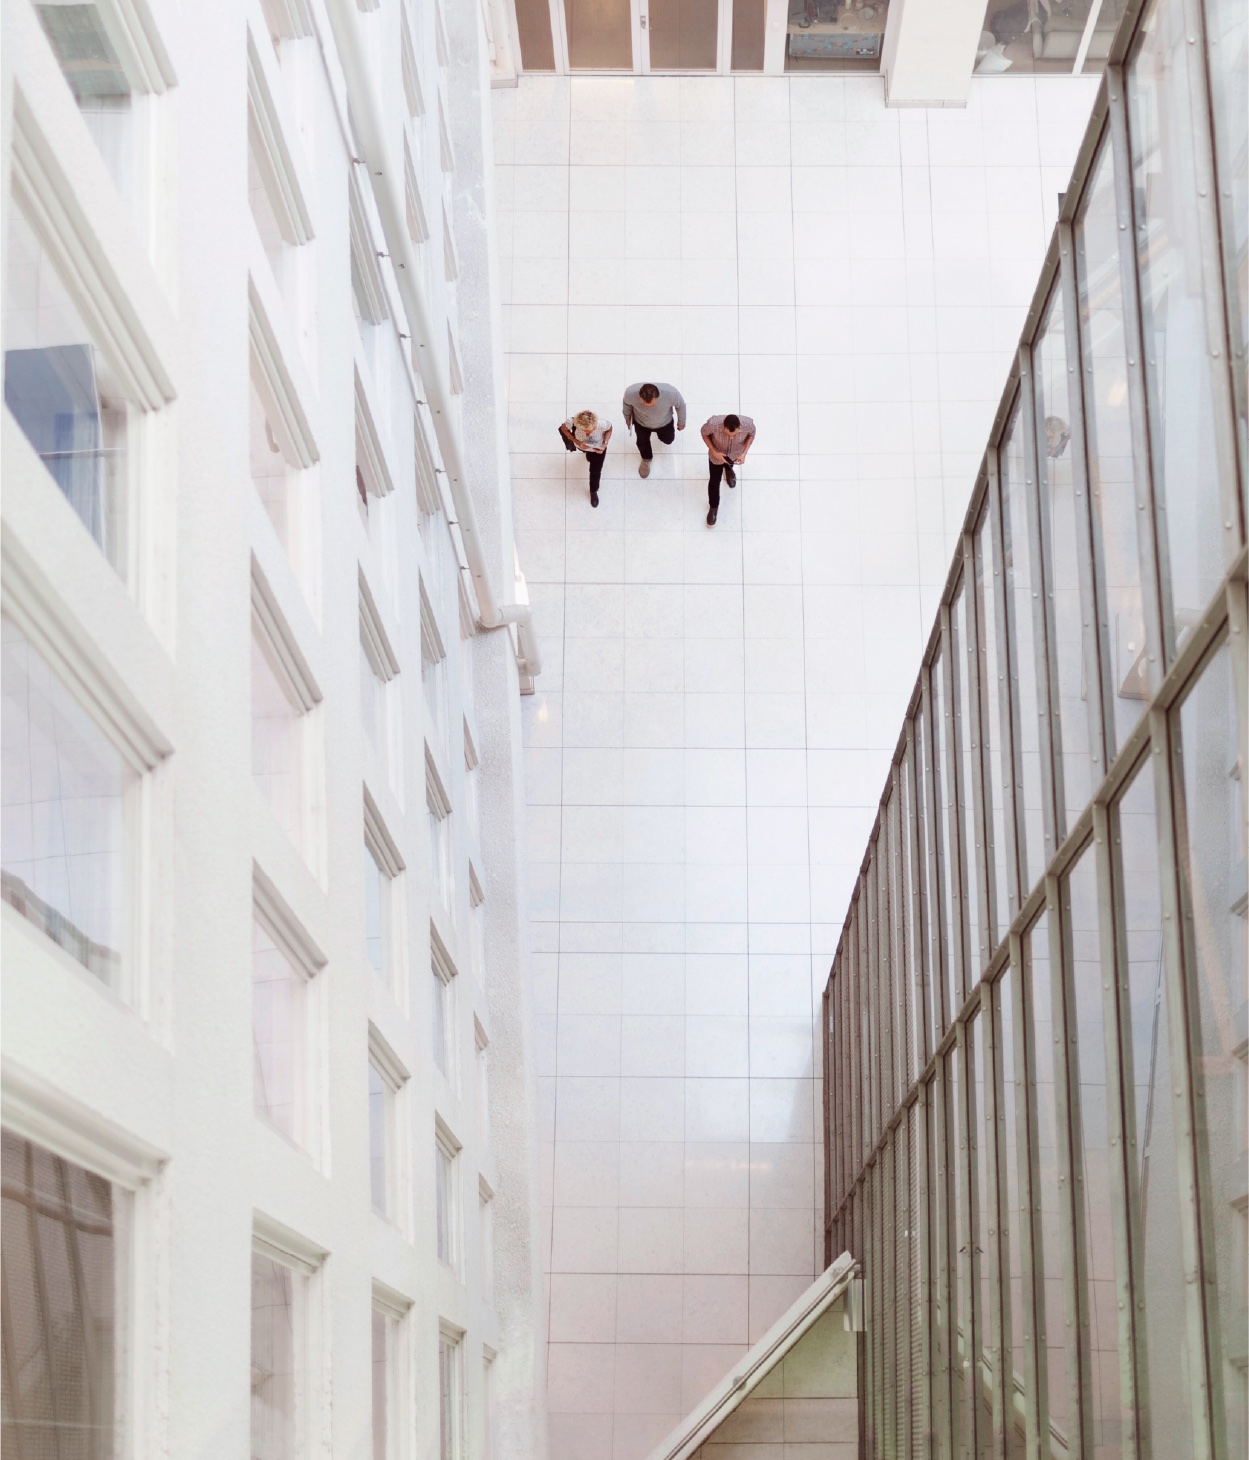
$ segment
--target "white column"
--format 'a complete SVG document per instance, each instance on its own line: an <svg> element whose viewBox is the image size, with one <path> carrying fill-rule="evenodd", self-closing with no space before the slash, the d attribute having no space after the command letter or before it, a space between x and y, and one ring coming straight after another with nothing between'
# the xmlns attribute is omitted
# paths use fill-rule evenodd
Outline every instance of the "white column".
<svg viewBox="0 0 1249 1460"><path fill-rule="evenodd" d="M886 100L889 106L965 106L978 42L983 28L986 8L985 0L891 0L884 41L882 71L885 78Z"/></svg>
<svg viewBox="0 0 1249 1460"><path fill-rule="evenodd" d="M765 74L783 74L785 70L785 61L788 15L788 0L766 0L764 70ZM722 0L722 5L731 9L732 0Z"/></svg>

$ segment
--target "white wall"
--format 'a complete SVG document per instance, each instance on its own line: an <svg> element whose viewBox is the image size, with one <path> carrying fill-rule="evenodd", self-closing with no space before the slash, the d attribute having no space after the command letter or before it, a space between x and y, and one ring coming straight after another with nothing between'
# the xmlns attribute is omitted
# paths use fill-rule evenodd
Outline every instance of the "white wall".
<svg viewBox="0 0 1249 1460"><path fill-rule="evenodd" d="M535 989L546 1136L552 1453L564 1460L639 1460L808 1283L820 1259L820 1071L812 1021L954 543L1096 83L1066 79L973 81L967 110L886 111L879 77L541 79L495 94L496 179L518 532L542 631L546 669L525 711ZM643 482L619 417L621 388L643 377L677 382L690 400L690 427ZM710 414L735 408L756 418L759 443L709 531L699 424ZM589 507L581 459L565 459L554 430L567 413L588 406L617 421L598 510Z"/></svg>
<svg viewBox="0 0 1249 1460"><path fill-rule="evenodd" d="M140 1222L130 1255L126 1374L130 1453L191 1459L249 1454L250 1257L255 1229L312 1265L302 1455L367 1456L370 1450L370 1304L375 1283L408 1315L396 1382L394 1460L438 1453L437 1345L440 1325L461 1331L466 1393L462 1455L484 1455L483 1355L494 1354L495 1454L543 1454L541 1313L533 1253L533 1084L523 972L517 671L509 633L461 635L461 590L445 517L434 520L444 551L428 556L420 535L412 398L425 394L402 368L405 325L386 258L379 264L392 315L365 346L353 315L348 223L348 177L360 180L372 253L387 252L346 125L345 89L324 5L234 0L185 7L152 0L150 37L167 73L143 114L152 156L150 192L128 213L95 150L27 0L5 4L4 178L55 206L42 223L52 241L77 238L82 301L108 301L108 345L153 377L137 490L141 567L128 590L90 540L6 410L3 521L5 604L60 663L73 694L110 718L110 736L144 762L132 901L139 953L134 998L117 999L7 905L3 906L5 1124L131 1187ZM438 327L475 335L464 355L464 412L493 411L498 345L483 268L443 281L442 198L466 260L487 254L486 219L460 202L483 187L483 40L475 7L456 19L456 55L437 56L434 0L408 8L426 110L410 136L431 230L430 311ZM314 1150L301 1152L253 1115L251 946L255 887L267 885L312 966ZM294 404L317 459L307 479L309 572L297 577L249 478L249 277L265 304ZM306 719L308 836L302 857L263 802L252 777L251 626L259 576L289 655L317 702ZM248 208L248 34L311 221L295 284L283 290L270 271ZM427 723L421 684L421 585L434 604L449 663L448 751L434 750L453 808L455 905L442 909L431 894L426 802ZM361 731L359 662L361 579L396 657L402 778L390 778ZM361 872L366 791L404 868L393 929L401 965L390 988L365 963ZM366 1080L371 1025L406 1075L398 1100L396 1221L370 1212ZM347 12L369 46L395 158L401 157L400 0L367 13ZM430 920L457 962L456 1081L447 1081L431 1059ZM434 1122L459 1141L460 1269L442 1267L435 1254ZM358 373L393 490L363 525L356 501ZM512 555L506 481L488 467L474 481L499 582L511 587ZM483 1301L478 1182L495 1191L496 1298ZM462 742L466 724L480 756L480 832L468 827ZM485 971L471 967L469 865L485 891ZM487 1139L475 1079L477 1029L490 1040L492 1114ZM442 97L457 158L453 175L440 167L436 111ZM307 17L311 33L270 45L282 17Z"/></svg>

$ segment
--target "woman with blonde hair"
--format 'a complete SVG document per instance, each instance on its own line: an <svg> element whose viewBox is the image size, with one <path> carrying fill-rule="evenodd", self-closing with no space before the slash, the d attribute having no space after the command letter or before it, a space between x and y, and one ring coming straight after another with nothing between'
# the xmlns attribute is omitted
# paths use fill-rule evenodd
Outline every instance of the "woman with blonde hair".
<svg viewBox="0 0 1249 1460"><path fill-rule="evenodd" d="M599 486L606 454L607 444L612 434L612 425L610 421L598 417L592 410L582 410L565 421L558 429L567 451L581 450L586 456L589 469L590 500L592 507L597 507Z"/></svg>

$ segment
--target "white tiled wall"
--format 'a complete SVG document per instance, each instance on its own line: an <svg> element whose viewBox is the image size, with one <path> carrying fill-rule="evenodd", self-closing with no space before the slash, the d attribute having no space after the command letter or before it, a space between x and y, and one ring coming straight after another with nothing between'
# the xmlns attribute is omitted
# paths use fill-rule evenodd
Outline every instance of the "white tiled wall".
<svg viewBox="0 0 1249 1460"><path fill-rule="evenodd" d="M813 1014L998 396L1093 95L1093 83L1064 79L975 81L967 111L885 111L877 78L523 78L517 90L495 92L497 190L518 536L542 635L545 670L526 709L532 927L548 1153L551 1432L554 1460L638 1460L794 1298L819 1263L819 1085ZM689 427L643 482L619 413L621 387L642 377L677 382L691 403ZM709 531L699 425L710 414L736 408L756 418L759 443ZM555 426L587 405L617 422L597 512L589 505L582 459L565 458Z"/></svg>

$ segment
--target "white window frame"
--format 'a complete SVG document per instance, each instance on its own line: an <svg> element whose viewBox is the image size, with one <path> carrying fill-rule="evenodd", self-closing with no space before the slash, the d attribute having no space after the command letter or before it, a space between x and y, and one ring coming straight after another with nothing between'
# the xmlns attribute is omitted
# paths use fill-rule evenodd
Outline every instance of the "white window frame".
<svg viewBox="0 0 1249 1460"><path fill-rule="evenodd" d="M364 845L389 885L385 913L385 950L383 979L401 1008L407 1011L407 993L406 914L403 879L407 866L367 786L363 790Z"/></svg>
<svg viewBox="0 0 1249 1460"><path fill-rule="evenodd" d="M315 236L305 190L294 155L287 142L281 112L267 74L263 51L257 45L249 25L247 36L248 141L254 149L258 168L283 240L289 246L298 247L310 242Z"/></svg>
<svg viewBox="0 0 1249 1460"><path fill-rule="evenodd" d="M444 1060L441 1066L435 1058L434 1064L454 1092L459 1089L458 994L457 982L458 971L444 941L431 920L430 931L431 957L431 976L442 984L441 996L444 1000Z"/></svg>
<svg viewBox="0 0 1249 1460"><path fill-rule="evenodd" d="M462 1276L463 1258L463 1231L461 1154L463 1146L440 1116L435 1115L435 1161L440 1155L446 1159L448 1172L446 1226L449 1252L447 1256L436 1250L437 1262L458 1278ZM438 1179L436 1170L434 1187L436 1204L438 1199ZM436 1210L436 1228L438 1215Z"/></svg>
<svg viewBox="0 0 1249 1460"><path fill-rule="evenodd" d="M474 1084L479 1142L483 1149L488 1148L490 1127L489 1108L489 1038L479 1020L474 1017L475 1053Z"/></svg>
<svg viewBox="0 0 1249 1460"><path fill-rule="evenodd" d="M494 1309L494 1192L484 1176L479 1176L478 1190L479 1200L479 1258L481 1266L481 1300L488 1309Z"/></svg>
<svg viewBox="0 0 1249 1460"><path fill-rule="evenodd" d="M328 1157L328 1122L326 1076L326 983L319 977L328 960L279 891L275 883L258 863L253 864L253 915L304 982L304 1069L302 1073L302 1103L295 1141L317 1169L324 1169Z"/></svg>
<svg viewBox="0 0 1249 1460"><path fill-rule="evenodd" d="M354 267L352 285L356 306L363 321L371 325L383 324L391 315L383 278L373 240L363 193L354 169L349 175L349 246ZM358 279L359 289L355 287Z"/></svg>
<svg viewBox="0 0 1249 1460"><path fill-rule="evenodd" d="M444 1344L451 1357L452 1394L451 1417L451 1430L448 1449L443 1450L440 1432L439 1435L438 1460L465 1460L466 1405L464 1352L465 1330L442 1319L439 1326L438 1399L438 1418L439 1432L441 1426L442 1353Z"/></svg>
<svg viewBox="0 0 1249 1460"><path fill-rule="evenodd" d="M381 722L378 728L379 744L376 748L385 774L398 803L402 809L404 788L403 743L401 720L402 706L395 683L400 671L399 659L363 567L359 571L360 623L361 648L374 674L381 682Z"/></svg>
<svg viewBox="0 0 1249 1460"><path fill-rule="evenodd" d="M295 1295L294 1326L295 1350L296 1455L301 1457L316 1454L324 1440L328 1440L330 1387L328 1315L326 1311L325 1266L328 1253L316 1244L267 1214L254 1212L251 1254L264 1256L290 1269L301 1280L293 1289Z"/></svg>
<svg viewBox="0 0 1249 1460"><path fill-rule="evenodd" d="M412 1206L407 1152L409 1147L406 1090L410 1074L392 1047L378 1028L370 1022L368 1033L368 1063L378 1074L387 1093L384 1103L386 1126L384 1133L386 1211L380 1214L370 1205L373 1213L406 1236L411 1232Z"/></svg>
<svg viewBox="0 0 1249 1460"><path fill-rule="evenodd" d="M381 1313L387 1321L387 1417L386 1460L411 1460L415 1425L415 1377L413 1365L411 1312L414 1300L375 1278L372 1285L371 1313Z"/></svg>
<svg viewBox="0 0 1249 1460"><path fill-rule="evenodd" d="M451 820L452 806L434 755L427 744L426 749L426 806L434 835L431 839L430 852L429 884L432 892L437 891L436 906L440 906L450 921L454 924L456 907L456 879L454 829ZM432 844L436 838L437 848Z"/></svg>

